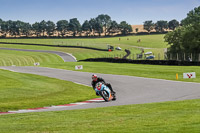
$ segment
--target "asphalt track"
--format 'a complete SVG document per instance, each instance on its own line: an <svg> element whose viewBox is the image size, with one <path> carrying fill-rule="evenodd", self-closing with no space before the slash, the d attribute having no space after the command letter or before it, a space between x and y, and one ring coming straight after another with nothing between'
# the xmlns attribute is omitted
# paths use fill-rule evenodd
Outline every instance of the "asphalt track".
<svg viewBox="0 0 200 133"><path fill-rule="evenodd" d="M53 51L41 50L35 50L21 49L7 48L0 48L0 50L12 50L19 51L34 52L42 52L55 54L59 56L63 59L64 62L76 62L77 61L75 57L72 55L68 53L61 52L57 51Z"/></svg>
<svg viewBox="0 0 200 133"><path fill-rule="evenodd" d="M94 108L101 107L116 106L123 105L138 104L158 102L171 101L183 100L190 99L200 99L200 83L196 83L184 82L165 80L157 79L145 78L130 76L117 75L107 74L96 74L102 77L106 80L104 81L111 83L111 84L116 92L117 100L109 102L99 102L81 105L80 106L64 107L57 108L53 109L46 109L35 111L34 112L48 111L69 110L79 109ZM93 73L84 72L76 71L64 70L51 68L35 67L16 67L9 66L5 67L1 66L0 69L4 69L16 72L36 74L59 79L64 80L70 81L84 85L91 86L91 76Z"/></svg>

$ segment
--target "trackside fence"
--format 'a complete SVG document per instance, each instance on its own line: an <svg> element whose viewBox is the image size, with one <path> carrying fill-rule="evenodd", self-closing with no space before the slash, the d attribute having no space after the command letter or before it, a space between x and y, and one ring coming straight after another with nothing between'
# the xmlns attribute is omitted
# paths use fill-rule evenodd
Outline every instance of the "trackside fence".
<svg viewBox="0 0 200 133"><path fill-rule="evenodd" d="M127 63L140 64L144 64L161 65L171 65L188 66L200 66L200 53L197 54L193 53L177 53L173 54L171 53L169 54L154 54L150 55L138 54L132 54L125 58L124 59L125 55L120 54L112 55L107 55L103 57L93 58L86 59L84 60L78 60L81 61L87 61L100 62L104 62L121 63Z"/></svg>
<svg viewBox="0 0 200 133"><path fill-rule="evenodd" d="M200 62L200 53L170 53L166 54L168 53L163 54L157 53L159 54L144 55L146 54L130 54L128 57L124 58L126 55L124 54L117 54L107 55L100 57L97 58L109 58L122 59L139 60L168 60L185 61L195 61Z"/></svg>

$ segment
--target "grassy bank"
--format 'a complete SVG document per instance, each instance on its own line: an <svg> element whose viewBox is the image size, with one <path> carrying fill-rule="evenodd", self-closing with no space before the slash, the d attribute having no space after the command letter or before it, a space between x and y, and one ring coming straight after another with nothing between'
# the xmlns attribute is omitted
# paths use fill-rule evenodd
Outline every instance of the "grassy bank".
<svg viewBox="0 0 200 133"><path fill-rule="evenodd" d="M55 63L60 63L65 62L57 55L48 53L32 52L26 52L10 50L0 50L0 66L13 66L11 65L20 66L33 66L35 62L46 63L54 62Z"/></svg>
<svg viewBox="0 0 200 133"><path fill-rule="evenodd" d="M199 111L200 104L200 100L189 100L185 101L170 102L134 105L129 105L123 106L102 108L81 110L64 111L54 112L33 113L17 114L5 115L0 117L0 128L2 133L6 133L19 132L21 133L26 132L67 132L71 133L84 132L120 132L118 133L126 132L130 132L139 133L143 132L158 133L170 133L174 132L185 133L198 133L200 130L200 109Z"/></svg>
<svg viewBox="0 0 200 133"><path fill-rule="evenodd" d="M2 70L0 70L0 112L2 112L10 110L14 110L30 108L41 107L53 105L57 105L64 104L81 101L90 99L96 97L94 94L93 90L89 87L76 84L71 82L40 76L35 75L18 73Z"/></svg>

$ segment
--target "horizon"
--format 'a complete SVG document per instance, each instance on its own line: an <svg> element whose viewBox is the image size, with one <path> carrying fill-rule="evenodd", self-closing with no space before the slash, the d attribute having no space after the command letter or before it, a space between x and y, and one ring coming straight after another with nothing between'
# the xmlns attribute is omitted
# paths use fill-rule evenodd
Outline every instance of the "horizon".
<svg viewBox="0 0 200 133"><path fill-rule="evenodd" d="M88 0L83 1L79 0L56 0L58 1L50 0L28 0L30 1L22 0L1 0L0 11L1 13L0 18L5 21L11 20L14 21L18 20L32 24L36 22L40 22L43 20L47 21L49 20L55 23L60 20L68 20L73 18L77 18L82 25L85 20L90 20L91 18L95 18L101 14L106 14L110 16L112 20L114 20L118 22L125 21L131 25L142 25L146 21L151 20L154 22L161 20L170 21L174 19L180 22L182 20L187 17L187 13L200 5L200 0L170 0L166 1L160 0L139 0L141 1L133 0L94 0L96 1Z"/></svg>

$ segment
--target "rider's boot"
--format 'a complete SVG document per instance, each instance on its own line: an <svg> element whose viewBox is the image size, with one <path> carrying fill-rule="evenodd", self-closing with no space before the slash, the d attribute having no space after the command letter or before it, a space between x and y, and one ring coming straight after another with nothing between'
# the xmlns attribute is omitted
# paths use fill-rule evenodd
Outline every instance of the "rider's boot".
<svg viewBox="0 0 200 133"><path fill-rule="evenodd" d="M100 96L99 93L96 92L96 95L99 96Z"/></svg>
<svg viewBox="0 0 200 133"><path fill-rule="evenodd" d="M116 92L114 91L111 92L114 96Z"/></svg>
<svg viewBox="0 0 200 133"><path fill-rule="evenodd" d="M112 101L113 99L113 101L116 100L115 92L113 90L111 93L113 97Z"/></svg>
<svg viewBox="0 0 200 133"><path fill-rule="evenodd" d="M115 101L116 100L116 96L114 94L112 100Z"/></svg>

